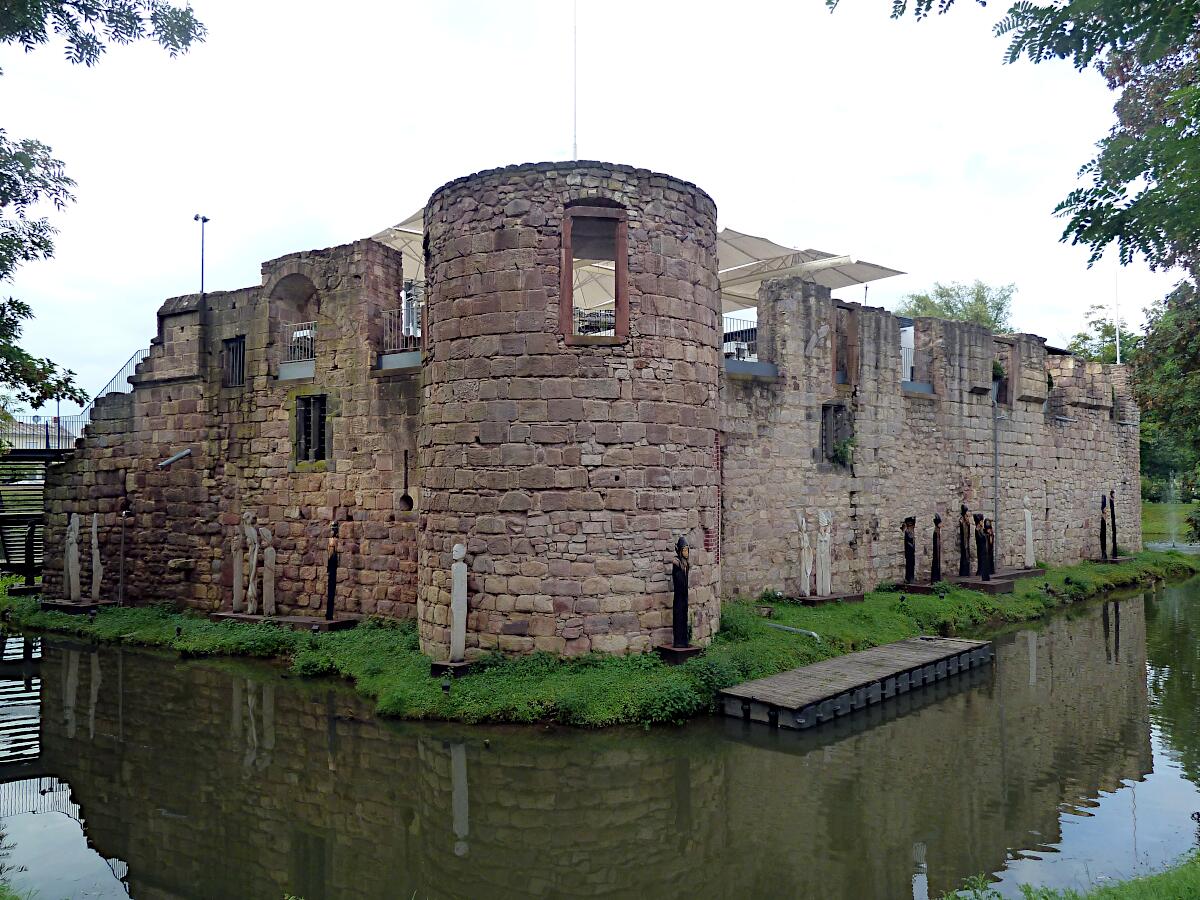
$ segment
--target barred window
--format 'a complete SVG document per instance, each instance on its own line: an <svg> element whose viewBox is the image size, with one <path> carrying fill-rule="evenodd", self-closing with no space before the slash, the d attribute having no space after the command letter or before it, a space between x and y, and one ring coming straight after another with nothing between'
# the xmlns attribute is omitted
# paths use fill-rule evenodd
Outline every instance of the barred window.
<svg viewBox="0 0 1200 900"><path fill-rule="evenodd" d="M222 364L223 368L222 385L226 387L232 387L243 386L245 382L245 335L241 335L223 341L222 350Z"/></svg>
<svg viewBox="0 0 1200 900"><path fill-rule="evenodd" d="M327 452L326 439L326 395L321 395L299 397L296 399L295 420L295 453L297 462L311 462L325 460Z"/></svg>

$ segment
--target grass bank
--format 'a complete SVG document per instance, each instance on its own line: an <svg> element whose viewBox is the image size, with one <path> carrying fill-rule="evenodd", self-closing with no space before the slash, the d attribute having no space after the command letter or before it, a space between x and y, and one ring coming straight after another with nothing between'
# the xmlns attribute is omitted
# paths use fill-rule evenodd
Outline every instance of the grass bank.
<svg viewBox="0 0 1200 900"><path fill-rule="evenodd" d="M1024 900L1180 900L1184 898L1200 898L1200 854L1194 854L1178 866L1159 874L1107 885L1082 893L1071 890L1061 891L1022 885L1021 889ZM1002 895L979 880L972 880L964 890L946 897L967 900L1000 900Z"/></svg>
<svg viewBox="0 0 1200 900"><path fill-rule="evenodd" d="M1162 503L1142 501L1141 509L1143 541L1166 542L1172 540L1172 523L1175 530L1175 539L1182 542L1187 540L1187 517L1197 506L1192 503Z"/></svg>
<svg viewBox="0 0 1200 900"><path fill-rule="evenodd" d="M212 622L199 616L152 608L107 609L90 621L85 617L40 611L35 598L0 596L0 611L12 625L99 641L164 648L189 656L238 656L283 659L301 676L338 676L353 681L359 693L375 700L380 715L478 722L554 722L584 726L679 722L712 709L718 689L823 659L924 633L962 633L1045 616L1054 609L1119 587L1135 586L1155 578L1177 578L1200 572L1200 557L1147 552L1122 565L1081 564L1047 571L1037 578L1019 581L1014 595L994 597L947 586L946 594L902 597L897 591L876 590L861 603L810 608L787 602L774 602L774 622L817 632L821 641L772 628L754 611L760 600L739 600L724 604L721 632L704 654L678 667L668 667L652 655L615 657L593 654L565 661L543 653L519 658L488 657L444 692L438 680L428 677L429 660L420 653L414 623L371 619L352 630L315 635L270 626Z"/></svg>

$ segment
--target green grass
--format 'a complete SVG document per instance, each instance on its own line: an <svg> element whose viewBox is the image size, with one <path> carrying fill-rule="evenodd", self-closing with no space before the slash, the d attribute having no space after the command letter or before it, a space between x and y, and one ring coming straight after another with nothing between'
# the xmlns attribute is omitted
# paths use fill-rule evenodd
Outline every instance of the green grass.
<svg viewBox="0 0 1200 900"><path fill-rule="evenodd" d="M1186 520L1189 513L1197 507L1193 503L1156 503L1142 501L1142 540L1159 542L1171 540L1171 527L1172 515L1176 524L1176 541L1186 541L1188 528Z"/></svg>
<svg viewBox="0 0 1200 900"><path fill-rule="evenodd" d="M721 632L703 654L678 667L667 667L654 655L619 657L594 654L564 660L542 653L514 659L495 655L482 659L469 674L452 682L448 693L429 674L429 659L420 653L415 623L370 619L352 630L314 635L271 626L212 622L199 616L156 608L106 609L94 618L40 612L36 598L0 597L0 611L17 627L74 635L99 641L165 648L189 656L241 656L287 660L295 674L312 677L335 675L352 681L360 693L375 700L380 715L479 722L555 722L583 726L676 723L714 709L718 689L830 657L924 633L963 633L1041 617L1054 609L1118 587L1139 585L1152 578L1180 577L1200 572L1200 558L1174 553L1144 553L1121 565L1079 564L1020 581L1013 595L994 597L947 586L945 595L902 596L894 591L874 591L861 603L811 608L785 602L774 603L774 622L815 631L821 640L771 628L755 611L758 600L737 600L723 605Z"/></svg>
<svg viewBox="0 0 1200 900"><path fill-rule="evenodd" d="M1095 888L1083 894L1072 890L1061 891L1022 885L1021 889L1024 900L1184 900L1188 898L1200 898L1200 854L1194 854L1179 865L1162 873ZM963 891L946 896L978 900L1000 900L1001 895L989 886L984 875L969 879Z"/></svg>

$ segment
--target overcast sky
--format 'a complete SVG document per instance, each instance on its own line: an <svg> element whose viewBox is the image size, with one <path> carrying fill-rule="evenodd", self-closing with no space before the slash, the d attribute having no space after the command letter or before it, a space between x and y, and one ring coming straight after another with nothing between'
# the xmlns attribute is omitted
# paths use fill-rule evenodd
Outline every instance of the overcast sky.
<svg viewBox="0 0 1200 900"><path fill-rule="evenodd" d="M504 164L572 157L571 3L567 2L248 2L193 0L209 40L175 61L151 44L114 48L92 70L66 64L58 46L0 51L0 124L13 138L35 137L51 145L78 183L78 204L53 218L61 230L54 261L26 264L11 287L36 310L25 346L73 368L89 393L102 386L134 350L149 345L162 299L198 290L198 211L209 216L206 287L226 290L258 283L260 262L288 253L349 242L404 219L447 179ZM1117 279L1122 315L1134 318L1177 279L1138 264L1119 270L1109 259L1088 270L1085 250L1058 242L1064 224L1051 213L1112 123L1112 96L1096 72L1078 73L1067 63L1002 65L1005 40L990 36L1004 3L986 8L961 0L951 14L921 23L891 21L887 0L847 0L831 15L820 0L730 3L578 0L578 156L652 168L696 182L716 199L721 224L792 246L850 254L909 273L871 285L868 303L886 306L941 279L1016 284L1014 324L1065 344L1093 303L1112 304ZM861 301L860 287L839 295Z"/></svg>

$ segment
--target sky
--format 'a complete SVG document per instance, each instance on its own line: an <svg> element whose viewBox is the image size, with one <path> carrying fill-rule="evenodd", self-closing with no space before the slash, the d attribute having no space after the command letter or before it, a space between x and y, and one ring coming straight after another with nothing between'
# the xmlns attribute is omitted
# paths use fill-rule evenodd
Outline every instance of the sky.
<svg viewBox="0 0 1200 900"><path fill-rule="evenodd" d="M78 183L76 204L51 217L60 230L55 259L26 264L3 289L34 306L23 346L73 369L85 391L96 392L156 331L155 311L164 299L199 289L199 213L207 214L206 289L233 289L259 283L261 262L289 253L350 242L403 220L448 179L504 164L572 158L572 4L563 0L340 2L194 0L195 13L210 29L207 41L175 60L151 42L112 48L94 68L67 64L57 43L26 53L13 45L0 49L0 124L11 138L35 137L50 145ZM791 246L851 255L908 273L870 285L867 303L892 308L907 294L950 280L1016 284L1013 324L1062 346L1082 325L1090 305L1119 303L1122 318L1134 322L1179 279L1138 263L1119 269L1109 257L1088 269L1086 249L1059 242L1064 223L1052 213L1113 123L1113 96L1097 72L1079 73L1067 62L1003 65L1004 40L990 31L1007 4L986 7L960 0L949 14L921 22L890 20L888 0L844 0L832 15L821 0L710 2L663 0L578 0L577 156L650 168L693 181L714 196L720 224ZM844 300L864 300L858 287L837 292Z"/></svg>

